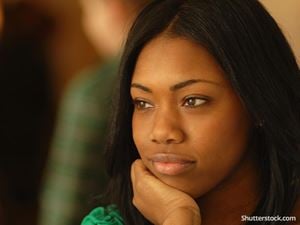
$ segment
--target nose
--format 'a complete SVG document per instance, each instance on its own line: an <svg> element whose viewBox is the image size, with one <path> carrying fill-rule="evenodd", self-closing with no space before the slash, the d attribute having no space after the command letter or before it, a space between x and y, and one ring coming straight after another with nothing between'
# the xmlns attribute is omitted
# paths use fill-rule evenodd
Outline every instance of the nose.
<svg viewBox="0 0 300 225"><path fill-rule="evenodd" d="M159 112L155 117L150 136L151 141L158 144L178 144L183 142L185 137L183 130L180 125L180 120L176 115L165 112L165 113Z"/></svg>

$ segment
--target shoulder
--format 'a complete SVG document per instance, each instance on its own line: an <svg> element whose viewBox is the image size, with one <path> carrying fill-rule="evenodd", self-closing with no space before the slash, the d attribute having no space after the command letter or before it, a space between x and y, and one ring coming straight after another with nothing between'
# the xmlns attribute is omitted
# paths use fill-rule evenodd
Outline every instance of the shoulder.
<svg viewBox="0 0 300 225"><path fill-rule="evenodd" d="M99 225L97 224L106 225L123 225L124 223L119 211L115 205L109 205L111 206L104 207L100 207L96 208L89 213L83 220L81 224L82 225Z"/></svg>

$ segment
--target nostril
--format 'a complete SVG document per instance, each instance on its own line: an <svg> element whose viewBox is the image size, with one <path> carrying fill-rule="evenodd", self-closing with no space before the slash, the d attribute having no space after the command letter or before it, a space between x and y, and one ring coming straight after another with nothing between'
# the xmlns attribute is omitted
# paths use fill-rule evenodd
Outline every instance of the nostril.
<svg viewBox="0 0 300 225"><path fill-rule="evenodd" d="M168 139L164 142L167 144L171 144L177 142L173 139Z"/></svg>
<svg viewBox="0 0 300 225"><path fill-rule="evenodd" d="M162 140L159 140L154 138L152 139L151 140L151 141L157 144L173 144L179 142L177 141L176 140L171 138Z"/></svg>
<svg viewBox="0 0 300 225"><path fill-rule="evenodd" d="M151 139L151 141L158 144L159 142L155 139Z"/></svg>
<svg viewBox="0 0 300 225"><path fill-rule="evenodd" d="M149 139L152 143L161 144L173 144L180 143L184 140L184 136L185 136L184 132L181 128L176 121L171 121L166 118L162 119L164 120L160 119L157 123L157 120L149 135Z"/></svg>

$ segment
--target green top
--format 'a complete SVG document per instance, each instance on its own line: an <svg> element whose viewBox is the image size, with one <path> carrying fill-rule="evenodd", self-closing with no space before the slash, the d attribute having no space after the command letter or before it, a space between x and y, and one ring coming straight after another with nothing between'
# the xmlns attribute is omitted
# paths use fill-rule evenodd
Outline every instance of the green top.
<svg viewBox="0 0 300 225"><path fill-rule="evenodd" d="M110 205L112 206L104 207L99 207L93 210L90 214L85 217L81 224L82 225L123 225L124 223L122 218L116 206L114 205Z"/></svg>

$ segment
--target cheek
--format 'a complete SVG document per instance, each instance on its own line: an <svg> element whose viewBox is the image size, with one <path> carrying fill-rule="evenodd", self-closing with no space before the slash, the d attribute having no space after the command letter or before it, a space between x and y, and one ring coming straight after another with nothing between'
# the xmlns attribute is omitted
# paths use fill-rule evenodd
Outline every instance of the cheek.
<svg viewBox="0 0 300 225"><path fill-rule="evenodd" d="M185 180L185 187L191 187L186 191L193 196L199 197L204 193L212 189L228 177L232 172L236 170L243 158L247 149L249 132L249 124L248 119L245 113L241 111L228 110L228 113L215 114L202 120L193 120L191 117L186 119L186 124L191 124L185 128L188 133L191 153L198 159L197 171L192 175L199 178L192 181L188 180Z"/></svg>
<svg viewBox="0 0 300 225"><path fill-rule="evenodd" d="M207 115L191 114L181 114L181 127L185 131L186 140L177 147L187 154L197 159L197 165L195 169L185 176L173 177L163 176L156 174L159 179L169 185L185 192L196 198L211 190L227 178L235 170L242 160L246 150L248 142L249 122L245 112L241 109L235 106L227 104L220 110L215 110ZM151 116L144 114L133 115L132 125L133 129L133 137L137 148L142 159L155 147L149 140L149 135L152 123ZM143 160L147 167L151 168L146 160Z"/></svg>
<svg viewBox="0 0 300 225"><path fill-rule="evenodd" d="M224 152L227 149L239 149L239 151L244 148L248 138L249 129L250 125L250 120L248 114L241 104L239 100L234 93L229 92L225 92L222 101L221 100L215 105L213 105L209 111L203 115L187 116L185 118L185 122L186 126L185 129L190 137L192 142L196 145L200 147L202 146L207 147L212 146L208 149L217 149L221 148Z"/></svg>
<svg viewBox="0 0 300 225"><path fill-rule="evenodd" d="M199 160L207 161L207 166L212 165L216 169L220 166L229 167L230 164L234 164L244 153L248 144L249 128L250 126L247 114L239 107L233 107L232 104L222 108L223 110L217 111L202 119L198 119L187 117L186 120L186 124L190 124L186 129L190 138L190 142L199 158Z"/></svg>
<svg viewBox="0 0 300 225"><path fill-rule="evenodd" d="M138 151L141 156L143 155L146 143L148 139L148 136L150 124L149 119L145 119L142 115L134 113L132 119L132 129L133 139Z"/></svg>
<svg viewBox="0 0 300 225"><path fill-rule="evenodd" d="M153 153L153 149L155 149L157 144L153 143L150 139L150 135L153 124L153 119L154 119L150 112L149 114L146 113L134 113L132 119L132 129L133 139L138 152L140 157L142 160L145 166L151 171L151 167L150 162L145 158L150 155L149 154Z"/></svg>
<svg viewBox="0 0 300 225"><path fill-rule="evenodd" d="M241 149L243 145L247 142L249 127L248 122L241 118L237 115L236 117L216 117L208 119L203 121L191 123L192 125L186 129L189 130L191 140L198 146L202 146L207 147L212 145L216 148L229 149L234 148Z"/></svg>

